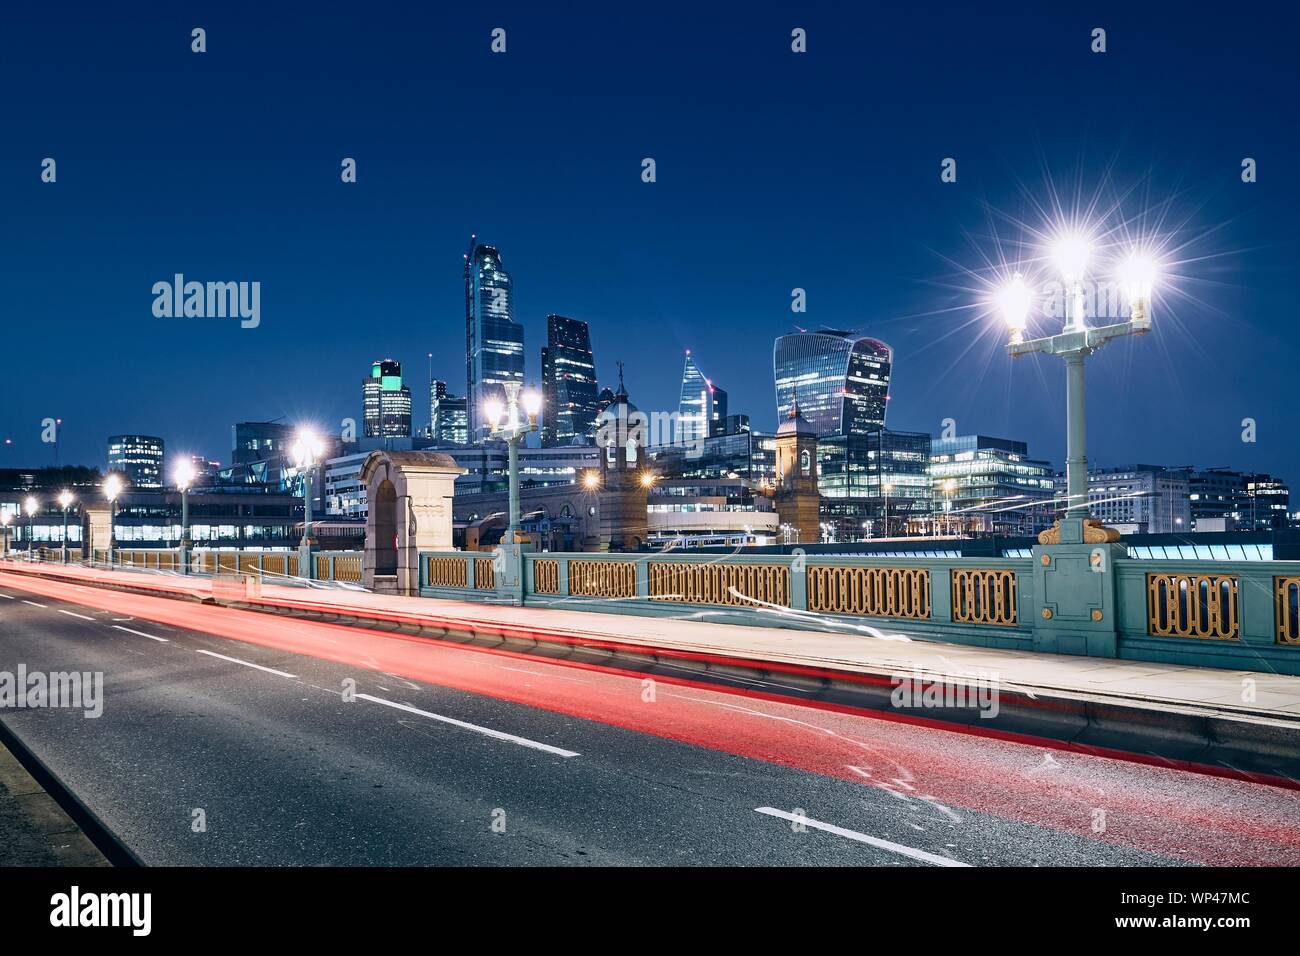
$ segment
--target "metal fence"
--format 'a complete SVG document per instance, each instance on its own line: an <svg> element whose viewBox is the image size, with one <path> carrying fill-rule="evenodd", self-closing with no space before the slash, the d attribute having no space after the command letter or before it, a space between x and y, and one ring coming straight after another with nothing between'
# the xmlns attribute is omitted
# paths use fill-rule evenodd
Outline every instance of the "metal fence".
<svg viewBox="0 0 1300 956"><path fill-rule="evenodd" d="M677 615L698 611L704 621L828 629L850 634L864 625L881 633L986 646L1074 653L1300 675L1300 561L1166 561L1120 558L1104 569L1110 592L1104 601L1081 596L1074 607L1055 592L1048 601L1036 558L755 555L526 553L513 591L501 563L504 557L470 552L424 552L420 559L422 596L509 601L531 606L650 615Z"/></svg>

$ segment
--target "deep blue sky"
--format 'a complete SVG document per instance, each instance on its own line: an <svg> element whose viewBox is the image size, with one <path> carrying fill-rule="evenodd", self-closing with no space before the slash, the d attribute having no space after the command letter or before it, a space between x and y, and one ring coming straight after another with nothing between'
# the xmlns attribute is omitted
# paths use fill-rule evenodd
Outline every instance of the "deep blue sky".
<svg viewBox="0 0 1300 956"><path fill-rule="evenodd" d="M1063 463L1063 376L1059 360L1007 360L1000 330L978 316L954 263L978 269L988 248L988 205L1019 215L1054 182L1060 190L1141 187L1156 199L1171 199L1198 260L1178 266L1180 293L1157 314L1154 335L1111 345L1090 362L1090 456L1101 465L1137 460L1272 470L1300 482L1294 411L1297 181L1291 166L1299 152L1293 22L1257 4L1247 14L1128 3L990 5L980 14L951 3L880 11L863 4L438 4L173 3L6 5L0 18L0 297L3 370L0 465L45 465L54 454L39 442L41 418L63 417L62 461L102 465L107 434L137 430L228 462L231 422L285 416L329 427L360 412L360 382L371 358L398 357L414 390L417 425L426 421L426 353L457 392L464 390L462 253L472 232L501 248L527 332L528 378L539 379L545 315L552 310L590 321L602 382L625 360L632 399L644 409L673 409L684 347L761 429L774 427L771 340L795 324L859 327L897 350L890 426L936 432L952 416L960 430L1027 439L1034 454ZM262 327L244 331L232 320L155 319L150 287L179 271L194 279L262 281ZM339 182L341 157L358 159L359 183ZM207 28L209 53L190 53L191 27ZM1259 183L1239 182L1243 156L1259 160ZM1092 27L1108 29L1108 53L1089 53ZM790 53L792 27L808 29L809 53ZM44 156L58 159L58 184L38 181ZM790 289L808 290L808 314L790 313ZM958 158L958 183L940 183L939 162ZM490 54L489 31L508 30L508 53ZM641 183L640 160L657 159L658 183ZM1256 418L1259 442L1242 444L1239 422Z"/></svg>

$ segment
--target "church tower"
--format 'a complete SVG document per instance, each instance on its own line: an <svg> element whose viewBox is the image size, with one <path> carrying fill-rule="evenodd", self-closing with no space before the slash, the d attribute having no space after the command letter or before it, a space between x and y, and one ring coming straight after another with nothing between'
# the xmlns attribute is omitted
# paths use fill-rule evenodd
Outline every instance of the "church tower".
<svg viewBox="0 0 1300 956"><path fill-rule="evenodd" d="M800 414L797 398L792 401L789 415L779 427L775 438L776 458L776 506L780 524L789 526L797 531L799 544L820 543L820 499L817 470L818 439L814 427Z"/></svg>
<svg viewBox="0 0 1300 956"><path fill-rule="evenodd" d="M648 536L648 478L645 418L630 402L623 380L623 363L619 362L619 386L613 401L600 414L597 420L597 440L601 461L599 505L600 551L636 551L645 544Z"/></svg>

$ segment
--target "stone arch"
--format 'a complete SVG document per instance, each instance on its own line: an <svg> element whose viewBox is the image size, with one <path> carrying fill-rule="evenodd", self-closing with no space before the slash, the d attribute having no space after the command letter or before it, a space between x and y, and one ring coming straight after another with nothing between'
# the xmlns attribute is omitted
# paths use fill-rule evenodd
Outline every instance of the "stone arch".
<svg viewBox="0 0 1300 956"><path fill-rule="evenodd" d="M397 527L397 496L395 487L392 481L386 478L377 484L375 497L369 507L374 514L375 537L374 560L376 575L396 575L398 566Z"/></svg>
<svg viewBox="0 0 1300 956"><path fill-rule="evenodd" d="M452 499L456 477L466 472L448 455L431 452L375 451L368 456L361 470L361 480L366 484L368 509L363 577L364 587L386 593L417 594L419 590L419 552L452 550Z"/></svg>

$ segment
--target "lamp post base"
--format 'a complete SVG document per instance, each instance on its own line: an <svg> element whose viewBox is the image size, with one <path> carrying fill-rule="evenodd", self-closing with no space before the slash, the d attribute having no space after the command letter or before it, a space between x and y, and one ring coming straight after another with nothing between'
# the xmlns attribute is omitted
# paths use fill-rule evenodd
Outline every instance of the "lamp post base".
<svg viewBox="0 0 1300 956"><path fill-rule="evenodd" d="M1100 519L1090 518L1070 518L1058 519L1051 528L1038 533L1038 543L1045 545L1068 544L1097 544L1118 542L1122 536L1117 529L1105 526Z"/></svg>

